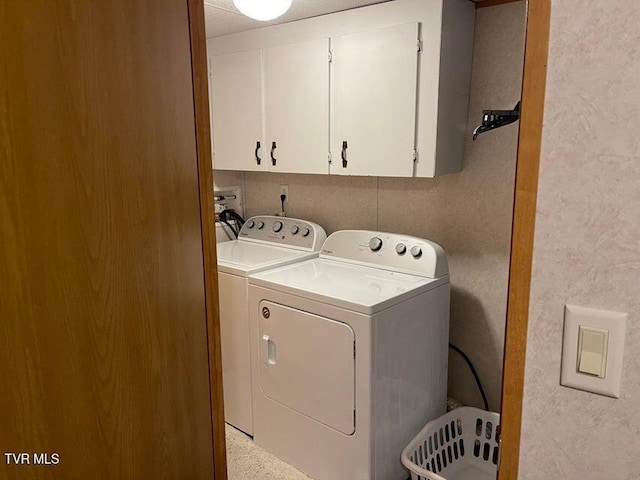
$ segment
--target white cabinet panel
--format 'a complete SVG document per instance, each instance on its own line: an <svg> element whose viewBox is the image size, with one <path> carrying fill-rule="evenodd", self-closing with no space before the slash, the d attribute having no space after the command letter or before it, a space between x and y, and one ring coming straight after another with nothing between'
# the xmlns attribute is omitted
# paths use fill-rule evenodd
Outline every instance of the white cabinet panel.
<svg viewBox="0 0 640 480"><path fill-rule="evenodd" d="M430 177L459 171L462 166L467 120L475 12L474 3L463 0L396 0L370 6L209 39L206 46L213 58L234 60L236 64L221 84L213 79L214 90L212 96L217 103L226 102L224 112L218 115L214 109L214 133L221 129L228 130L216 144L216 168L301 173L417 177ZM262 165L256 165L253 150L258 139L262 141ZM341 156L344 141L347 166L343 168ZM254 56L251 68L239 61ZM270 154L273 141L276 166L272 165ZM334 56L330 64L327 58L329 46ZM414 149L418 151L418 159L414 162ZM257 66L262 56L262 70ZM419 39L423 50L418 52ZM326 161L331 151L331 163Z"/></svg>
<svg viewBox="0 0 640 480"><path fill-rule="evenodd" d="M265 50L265 118L266 142L269 150L268 161L268 168L272 171L294 173L328 173L329 131L329 38L321 38L293 44L272 47Z"/></svg>
<svg viewBox="0 0 640 480"><path fill-rule="evenodd" d="M262 300L259 305L260 371L260 385L264 394L273 400L336 430L348 435L354 433L355 387L355 359L354 348L355 334L349 325L303 311Z"/></svg>
<svg viewBox="0 0 640 480"><path fill-rule="evenodd" d="M236 170L263 170L266 162L264 157L265 151L262 136L262 51L259 49L211 57L212 85L212 124L214 168ZM261 148L257 148L259 141Z"/></svg>
<svg viewBox="0 0 640 480"><path fill-rule="evenodd" d="M413 176L413 154L415 146L415 128L418 56L418 23L414 22L340 36L336 49L333 88L335 95L333 102L332 163L331 174L389 176Z"/></svg>

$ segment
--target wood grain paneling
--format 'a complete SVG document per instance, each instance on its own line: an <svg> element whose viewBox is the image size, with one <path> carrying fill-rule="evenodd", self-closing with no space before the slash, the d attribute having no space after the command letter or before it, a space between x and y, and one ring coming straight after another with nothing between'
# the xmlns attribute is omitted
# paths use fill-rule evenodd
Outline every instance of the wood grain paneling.
<svg viewBox="0 0 640 480"><path fill-rule="evenodd" d="M503 381L501 423L501 459L498 480L517 480L520 444L529 302L538 181L542 134L549 38L551 0L529 0L528 5L528 17L525 50L521 113L514 204L514 215L512 235L505 350Z"/></svg>
<svg viewBox="0 0 640 480"><path fill-rule="evenodd" d="M224 416L220 327L219 318L217 261L215 231L215 219L214 204L211 135L209 113L208 82L204 5L201 0L188 0L189 9L193 76L195 122L197 133L197 147L203 244L208 337L213 436L214 467L216 480L227 480L225 427Z"/></svg>
<svg viewBox="0 0 640 480"><path fill-rule="evenodd" d="M213 477L211 418L200 203L188 5L186 0L33 1L0 2L0 295L0 452L59 453L60 462L57 466L7 465L3 454L0 458L0 479L141 479L209 479ZM209 235L203 240L210 263Z"/></svg>

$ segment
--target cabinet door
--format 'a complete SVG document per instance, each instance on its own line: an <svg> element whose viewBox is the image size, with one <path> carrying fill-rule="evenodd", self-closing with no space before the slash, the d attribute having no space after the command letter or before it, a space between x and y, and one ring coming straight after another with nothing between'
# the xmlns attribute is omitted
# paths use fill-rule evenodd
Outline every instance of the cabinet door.
<svg viewBox="0 0 640 480"><path fill-rule="evenodd" d="M328 173L329 133L329 38L322 38L299 43L268 48L265 52L265 123L267 147L268 168L273 171L293 173Z"/></svg>
<svg viewBox="0 0 640 480"><path fill-rule="evenodd" d="M390 176L412 176L415 140L416 101L418 54L418 23L409 23L341 36L335 52L335 66L333 112L332 155L331 174Z"/></svg>
<svg viewBox="0 0 640 480"><path fill-rule="evenodd" d="M214 168L233 170L263 170L265 162L262 135L262 50L251 50L243 52L215 56L211 58L212 82L213 142Z"/></svg>

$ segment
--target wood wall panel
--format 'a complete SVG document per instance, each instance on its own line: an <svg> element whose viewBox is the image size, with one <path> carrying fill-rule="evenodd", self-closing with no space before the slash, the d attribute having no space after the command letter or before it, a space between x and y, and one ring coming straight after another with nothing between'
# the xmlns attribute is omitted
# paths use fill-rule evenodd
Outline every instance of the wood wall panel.
<svg viewBox="0 0 640 480"><path fill-rule="evenodd" d="M186 0L53 1L7 2L0 3L0 295L0 452L59 453L58 466L11 466L0 456L0 479L209 479L213 476L204 279L188 9Z"/></svg>
<svg viewBox="0 0 640 480"><path fill-rule="evenodd" d="M508 296L501 420L501 459L498 480L518 480L524 381L529 307L538 182L543 123L551 9L551 0L529 0L525 48L521 112L514 203L514 211L511 246L510 273Z"/></svg>
<svg viewBox="0 0 640 480"><path fill-rule="evenodd" d="M209 114L208 79L204 6L202 0L188 0L189 7L194 95L194 105L197 134L197 144L204 260L207 318L211 396L215 480L227 480L226 450L220 328L218 293L217 254L216 249L213 181L211 131Z"/></svg>

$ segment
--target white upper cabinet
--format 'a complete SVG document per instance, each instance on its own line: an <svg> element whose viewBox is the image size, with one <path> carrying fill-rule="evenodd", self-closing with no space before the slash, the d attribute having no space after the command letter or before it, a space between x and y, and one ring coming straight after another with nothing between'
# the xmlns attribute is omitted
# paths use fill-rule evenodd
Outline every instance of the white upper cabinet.
<svg viewBox="0 0 640 480"><path fill-rule="evenodd" d="M214 168L236 170L264 170L266 162L262 126L262 51L257 49L213 56L211 60L212 124L213 160Z"/></svg>
<svg viewBox="0 0 640 480"><path fill-rule="evenodd" d="M336 47L335 66L333 81L334 90L332 123L333 127L333 159L330 170L332 174L388 176L413 176L415 139L416 99L419 37L418 32L418 23L414 22L340 36Z"/></svg>
<svg viewBox="0 0 640 480"><path fill-rule="evenodd" d="M209 56L213 58L213 119L215 168L300 173L416 177L431 177L461 171L466 137L475 16L475 5L468 0L395 0L327 15L211 38L207 43ZM257 140L261 142L261 165L257 165L254 152Z"/></svg>
<svg viewBox="0 0 640 480"><path fill-rule="evenodd" d="M265 49L265 121L266 143L269 150L268 169L272 171L292 173L328 173L329 135L329 68L330 54L328 37L303 42L273 47Z"/></svg>

